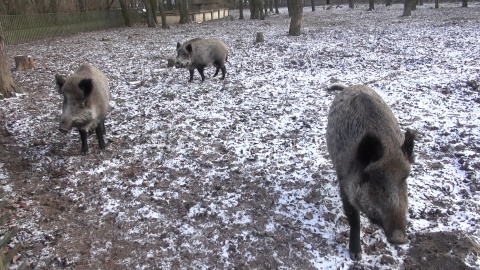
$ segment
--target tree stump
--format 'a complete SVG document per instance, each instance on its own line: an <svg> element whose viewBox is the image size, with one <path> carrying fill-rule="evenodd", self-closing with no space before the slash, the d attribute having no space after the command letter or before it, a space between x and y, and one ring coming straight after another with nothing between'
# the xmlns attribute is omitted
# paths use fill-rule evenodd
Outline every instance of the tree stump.
<svg viewBox="0 0 480 270"><path fill-rule="evenodd" d="M256 43L264 42L264 33L262 32L257 32L256 35Z"/></svg>
<svg viewBox="0 0 480 270"><path fill-rule="evenodd" d="M30 69L32 69L34 66L34 61L33 57L29 56L15 56L14 59L15 59L16 71L24 71Z"/></svg>

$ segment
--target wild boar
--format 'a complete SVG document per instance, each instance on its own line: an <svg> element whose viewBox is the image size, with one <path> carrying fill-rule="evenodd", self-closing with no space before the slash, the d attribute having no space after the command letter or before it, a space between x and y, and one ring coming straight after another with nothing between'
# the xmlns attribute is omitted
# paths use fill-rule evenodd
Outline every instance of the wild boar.
<svg viewBox="0 0 480 270"><path fill-rule="evenodd" d="M189 70L190 74L189 82L193 81L194 70L197 69L200 74L203 82L204 80L204 68L211 65L216 66L216 71L213 77L217 76L220 69L222 72L222 80L225 78L226 70L225 64L227 60L228 52L228 48L225 43L218 39L210 39L197 38L184 42L183 44L177 43L177 56L175 62L175 68L185 68Z"/></svg>
<svg viewBox="0 0 480 270"><path fill-rule="evenodd" d="M88 63L83 63L74 74L64 79L61 75L55 75L56 83L60 94L63 95L63 107L60 121L59 130L64 133L68 133L74 127L78 129L82 143L81 152L84 154L88 152L87 134L95 131L99 144L100 149L105 149L105 140L104 142L105 128L104 124L109 108L110 95L107 77L98 69Z"/></svg>
<svg viewBox="0 0 480 270"><path fill-rule="evenodd" d="M348 87L334 84L329 90L342 90L334 98L329 111L326 136L328 151L337 175L343 207L350 226L349 252L352 260L360 260L362 251L360 241L360 211L366 215L372 223L379 225L385 232L388 242L395 244L403 244L407 242L406 227L406 217L408 204L407 197L407 180L413 161L414 133L409 129L403 134L397 121L390 108L374 90L364 85L356 85Z"/></svg>

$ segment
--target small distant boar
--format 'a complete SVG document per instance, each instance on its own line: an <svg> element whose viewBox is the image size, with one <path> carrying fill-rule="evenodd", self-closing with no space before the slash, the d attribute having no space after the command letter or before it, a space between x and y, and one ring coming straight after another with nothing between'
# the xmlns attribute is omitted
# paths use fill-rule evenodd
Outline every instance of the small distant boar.
<svg viewBox="0 0 480 270"><path fill-rule="evenodd" d="M85 62L74 74L64 79L61 75L55 75L56 83L60 94L64 96L63 106L59 129L62 133L68 133L74 126L78 129L82 143L81 152L84 154L88 152L87 134L95 131L99 144L101 150L105 149L105 143L103 135L105 135L105 129L104 122L109 109L110 94L109 90L107 77L97 68Z"/></svg>
<svg viewBox="0 0 480 270"><path fill-rule="evenodd" d="M413 161L414 133L408 130L403 134L395 117L389 107L375 91L365 85L358 85L347 87L339 85L334 85L327 90L342 90L335 97L330 108L328 119L326 139L329 154L337 174L343 205L350 227L349 251L351 259L360 261L362 251L360 241L360 211L364 213L373 223L379 225L385 232L388 242L395 244L403 244L407 242L406 228L407 200L407 180Z"/></svg>
<svg viewBox="0 0 480 270"><path fill-rule="evenodd" d="M226 71L225 64L227 60L228 48L220 39L210 39L197 38L184 42L183 44L177 43L177 56L175 62L175 68L185 68L189 70L190 74L189 83L193 80L194 69L197 69L200 74L203 82L204 80L204 68L211 65L216 66L216 70L214 77L218 75L220 69L222 72L222 81L225 77Z"/></svg>

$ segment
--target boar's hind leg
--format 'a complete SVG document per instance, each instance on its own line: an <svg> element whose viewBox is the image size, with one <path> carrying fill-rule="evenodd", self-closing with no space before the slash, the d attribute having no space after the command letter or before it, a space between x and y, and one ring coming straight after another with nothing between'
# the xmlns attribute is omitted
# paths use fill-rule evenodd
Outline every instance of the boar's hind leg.
<svg viewBox="0 0 480 270"><path fill-rule="evenodd" d="M215 61L214 64L215 68L216 66L216 71L213 77L217 76L220 69L222 70L222 79L221 77L222 81L225 77L226 71L225 65L220 63L220 62Z"/></svg>
<svg viewBox="0 0 480 270"><path fill-rule="evenodd" d="M81 151L84 155L85 154L88 152L87 132L88 131L83 130L79 130L81 141L82 144Z"/></svg>
<svg viewBox="0 0 480 270"><path fill-rule="evenodd" d="M212 76L215 77L217 76L220 69L219 67L216 67L216 71L214 75Z"/></svg>
<svg viewBox="0 0 480 270"><path fill-rule="evenodd" d="M104 150L105 148L105 143L103 135L105 134L105 130L104 123L102 120L101 124L100 122L95 129L96 134L99 144L100 149Z"/></svg>
<svg viewBox="0 0 480 270"><path fill-rule="evenodd" d="M220 79L224 80L225 79L226 69L224 65L222 68L221 66L222 74L222 78Z"/></svg>
<svg viewBox="0 0 480 270"><path fill-rule="evenodd" d="M360 218L359 211L352 206L345 195L341 192L342 201L344 210L348 220L350 226L349 247L350 258L353 260L361 260L362 256L362 252L360 240Z"/></svg>

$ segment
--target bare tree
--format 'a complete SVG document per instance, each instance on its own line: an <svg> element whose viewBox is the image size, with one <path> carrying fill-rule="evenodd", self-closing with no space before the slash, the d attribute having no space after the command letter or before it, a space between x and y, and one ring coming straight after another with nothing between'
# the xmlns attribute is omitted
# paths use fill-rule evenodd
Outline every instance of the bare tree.
<svg viewBox="0 0 480 270"><path fill-rule="evenodd" d="M386 0L386 6L391 6L392 4L392 0Z"/></svg>
<svg viewBox="0 0 480 270"><path fill-rule="evenodd" d="M373 11L374 9L374 0L369 0L369 6L368 11Z"/></svg>
<svg viewBox="0 0 480 270"><path fill-rule="evenodd" d="M180 24L184 24L189 23L191 22L189 14L188 0L178 0L178 4L180 17Z"/></svg>
<svg viewBox="0 0 480 270"><path fill-rule="evenodd" d="M279 14L279 5L278 0L274 0L275 12L275 14Z"/></svg>
<svg viewBox="0 0 480 270"><path fill-rule="evenodd" d="M262 19L262 21L265 17L263 10L263 5L262 0L251 0L249 1L250 13L250 19Z"/></svg>
<svg viewBox="0 0 480 270"><path fill-rule="evenodd" d="M349 7L350 9L354 9L354 0L349 0Z"/></svg>
<svg viewBox="0 0 480 270"><path fill-rule="evenodd" d="M312 12L316 11L315 10L315 0L311 0L311 4Z"/></svg>
<svg viewBox="0 0 480 270"><path fill-rule="evenodd" d="M240 0L239 3L239 20L243 20L244 18L244 13L243 15L244 7L244 0Z"/></svg>
<svg viewBox="0 0 480 270"><path fill-rule="evenodd" d="M412 6L411 0L404 0L404 11L403 16L411 16Z"/></svg>
<svg viewBox="0 0 480 270"><path fill-rule="evenodd" d="M148 27L154 28L155 27L156 27L155 21L154 17L155 15L153 11L153 6L152 8L151 1L149 0L142 0L144 4L146 10L147 22Z"/></svg>
<svg viewBox="0 0 480 270"><path fill-rule="evenodd" d="M294 36L299 36L301 33L301 28L303 13L303 0L290 0L291 4L291 18L289 31L289 35Z"/></svg>
<svg viewBox="0 0 480 270"><path fill-rule="evenodd" d="M127 0L119 0L119 1L121 7L122 13L124 18L125 26L130 27L132 26L132 22L131 22L127 6L126 1Z"/></svg>
<svg viewBox="0 0 480 270"><path fill-rule="evenodd" d="M438 9L439 7L439 0L435 0L435 8Z"/></svg>
<svg viewBox="0 0 480 270"><path fill-rule="evenodd" d="M156 14L157 12L156 13L157 9L157 0L150 0L152 9L153 17L155 24L158 24L158 22Z"/></svg>
<svg viewBox="0 0 480 270"><path fill-rule="evenodd" d="M167 29L168 27L166 19L166 13L165 6L163 0L162 0L160 1L159 2L159 8L161 19L162 29Z"/></svg>
<svg viewBox="0 0 480 270"><path fill-rule="evenodd" d="M462 0L462 7L468 7L468 0Z"/></svg>
<svg viewBox="0 0 480 270"><path fill-rule="evenodd" d="M78 8L80 12L85 12L86 10L85 0L79 0L77 1L78 5Z"/></svg>
<svg viewBox="0 0 480 270"><path fill-rule="evenodd" d="M12 97L16 96L16 93L21 93L21 89L13 82L12 76L6 50L4 38L2 30L0 25L0 99L5 98Z"/></svg>
<svg viewBox="0 0 480 270"><path fill-rule="evenodd" d="M289 17L292 17L292 2L296 0L287 0L287 4L288 14Z"/></svg>

